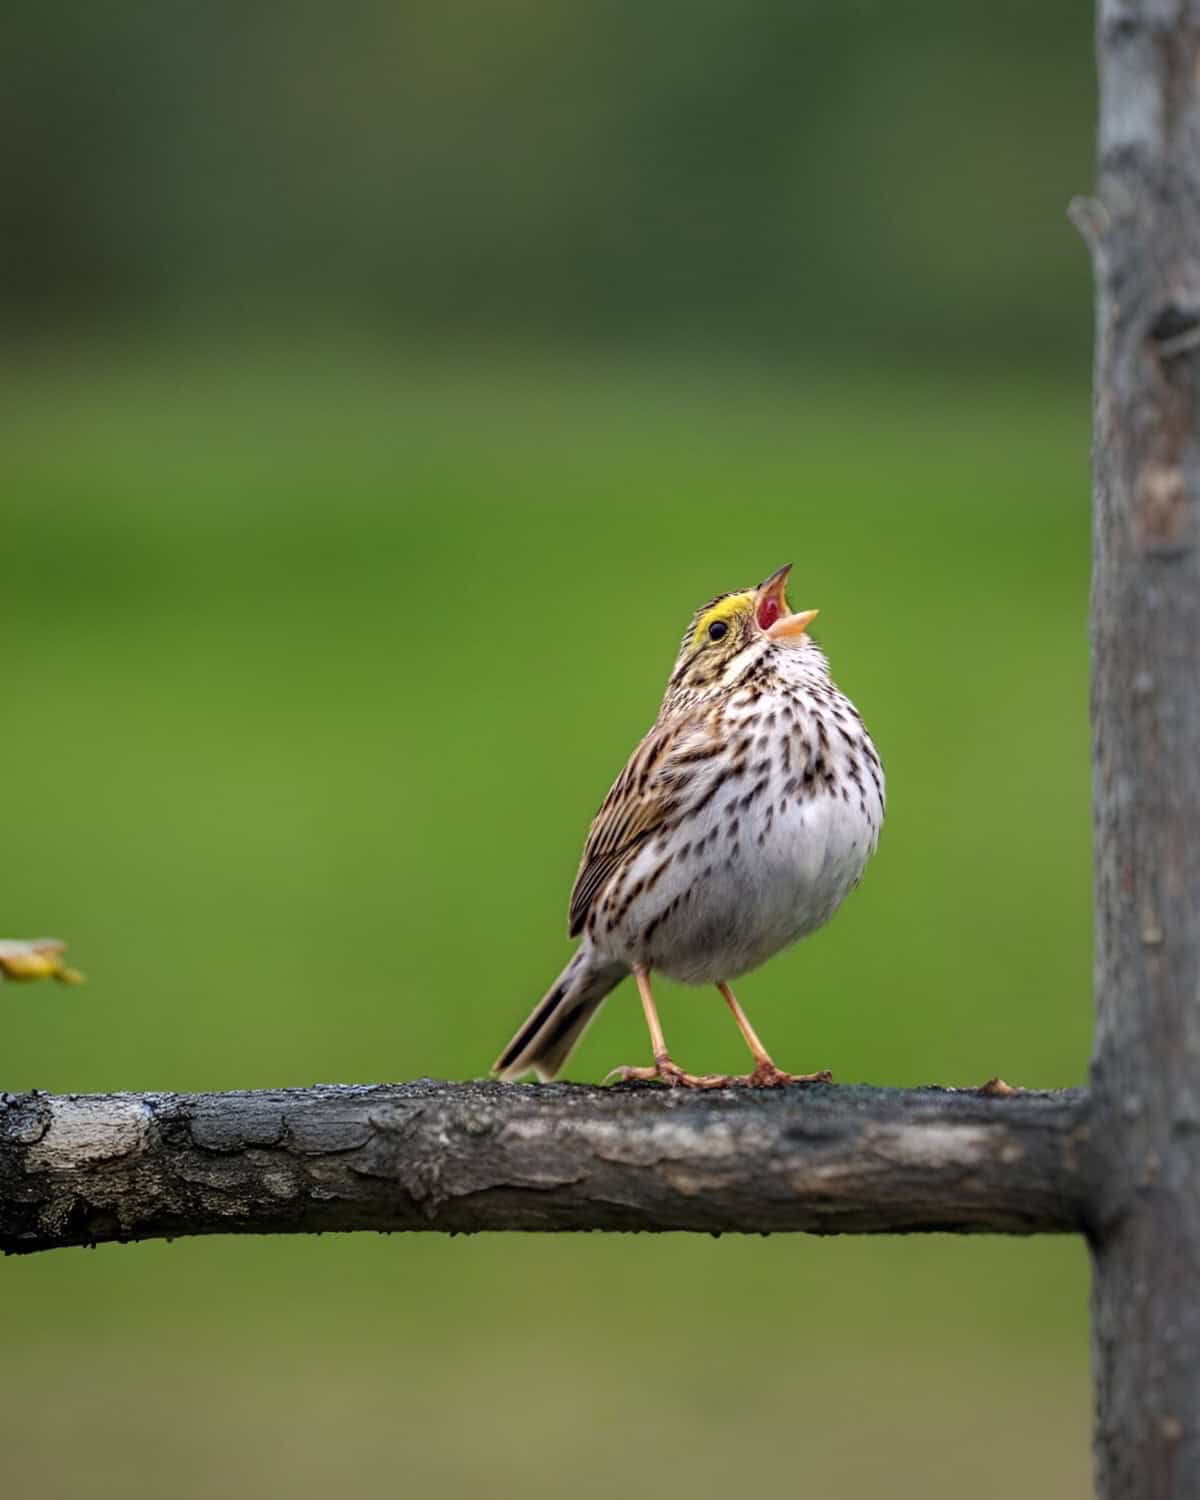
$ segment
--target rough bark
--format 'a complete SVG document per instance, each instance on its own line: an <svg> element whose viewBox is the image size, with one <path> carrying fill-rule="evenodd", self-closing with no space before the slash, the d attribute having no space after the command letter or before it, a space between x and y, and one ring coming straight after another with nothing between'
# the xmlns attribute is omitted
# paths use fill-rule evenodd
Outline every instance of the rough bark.
<svg viewBox="0 0 1200 1500"><path fill-rule="evenodd" d="M650 1087L521 1086L423 1081L408 1084L197 1095L0 1096L0 1249L11 1252L188 1234L381 1230L681 1230L723 1232L1073 1231L1082 1227L1086 1197L1087 1101L1082 1091L991 1097L972 1091L813 1086L768 1092L731 1090L696 1095Z"/></svg>
<svg viewBox="0 0 1200 1500"><path fill-rule="evenodd" d="M1099 0L1098 45L1101 99L1098 196L1074 214L1091 245L1097 282L1092 619L1097 1032L1092 1074L1098 1189L1092 1238L1097 1479L1102 1500L1182 1500L1200 1495L1200 550L1200 465L1196 401L1200 343L1200 0Z"/></svg>

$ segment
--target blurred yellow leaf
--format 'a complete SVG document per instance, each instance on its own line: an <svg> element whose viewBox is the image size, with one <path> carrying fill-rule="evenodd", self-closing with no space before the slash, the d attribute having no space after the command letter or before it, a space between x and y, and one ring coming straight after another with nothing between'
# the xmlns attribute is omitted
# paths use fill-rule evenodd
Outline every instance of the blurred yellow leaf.
<svg viewBox="0 0 1200 1500"><path fill-rule="evenodd" d="M29 940L0 940L0 979L29 980L52 978L64 983L76 984L84 982L84 976L78 971L66 965L61 958L67 945L61 940L50 938Z"/></svg>

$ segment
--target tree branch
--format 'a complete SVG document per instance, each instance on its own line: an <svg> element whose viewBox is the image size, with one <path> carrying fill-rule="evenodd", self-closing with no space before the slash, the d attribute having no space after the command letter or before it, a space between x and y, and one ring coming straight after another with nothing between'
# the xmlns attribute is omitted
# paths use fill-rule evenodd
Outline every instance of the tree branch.
<svg viewBox="0 0 1200 1500"><path fill-rule="evenodd" d="M1096 936L1094 965L1097 1023L1091 1082L1096 1138L1103 1148L1093 1238L1093 1361L1097 1380L1097 1492L1106 1500L1189 1500L1200 1493L1200 1010L1200 457L1200 0L1099 0L1097 33L1100 89L1099 176L1092 247L1097 293L1093 475L1092 692Z"/></svg>
<svg viewBox="0 0 1200 1500"><path fill-rule="evenodd" d="M212 1094L0 1095L0 1249L12 1253L105 1242L214 1233L278 1233L347 1230L608 1230L855 1233L930 1231L1029 1233L1080 1230L1086 1215L1087 1099L1081 1090L994 1097L971 1091L815 1086L770 1092L716 1091L701 1096L652 1087L519 1086L422 1080L412 1083Z"/></svg>

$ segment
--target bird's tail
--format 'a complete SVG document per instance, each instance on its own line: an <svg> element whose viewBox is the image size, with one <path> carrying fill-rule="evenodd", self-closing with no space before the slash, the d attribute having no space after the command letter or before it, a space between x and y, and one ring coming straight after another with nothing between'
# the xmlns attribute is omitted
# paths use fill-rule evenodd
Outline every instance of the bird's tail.
<svg viewBox="0 0 1200 1500"><path fill-rule="evenodd" d="M548 1082L557 1075L605 998L629 971L623 964L600 961L585 942L567 965L547 994L535 1008L496 1061L492 1070L504 1081L514 1081L530 1070L535 1071L541 1081Z"/></svg>

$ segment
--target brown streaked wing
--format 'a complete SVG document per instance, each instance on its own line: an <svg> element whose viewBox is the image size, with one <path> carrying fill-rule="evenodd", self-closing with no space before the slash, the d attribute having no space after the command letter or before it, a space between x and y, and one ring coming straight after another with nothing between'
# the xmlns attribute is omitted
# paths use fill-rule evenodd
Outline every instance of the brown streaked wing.
<svg viewBox="0 0 1200 1500"><path fill-rule="evenodd" d="M638 746L610 790L591 825L571 897L569 913L569 937L580 935L598 896L629 855L646 842L679 807L680 780L686 773L690 786L705 781L722 745L714 723L708 718L655 726Z"/></svg>

